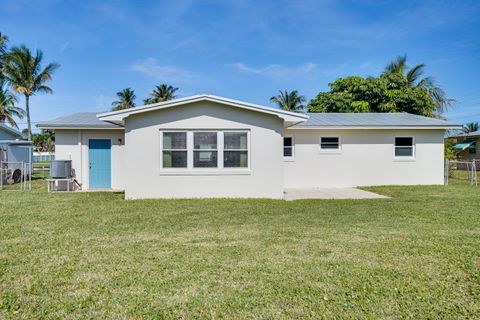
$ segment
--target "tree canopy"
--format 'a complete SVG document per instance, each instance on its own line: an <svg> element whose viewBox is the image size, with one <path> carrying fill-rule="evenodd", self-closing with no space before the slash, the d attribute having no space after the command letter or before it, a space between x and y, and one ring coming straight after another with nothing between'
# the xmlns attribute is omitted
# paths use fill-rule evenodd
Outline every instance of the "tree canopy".
<svg viewBox="0 0 480 320"><path fill-rule="evenodd" d="M178 91L178 88L163 83L161 84L156 86L150 94L150 97L144 100L144 104L150 104L162 102L174 99L176 98L176 91Z"/></svg>
<svg viewBox="0 0 480 320"><path fill-rule="evenodd" d="M340 78L329 84L330 92L321 92L309 102L307 108L309 112L406 112L431 117L440 115L449 105L453 104L454 100L446 98L445 92L435 84L431 77L422 78L425 65L421 64L409 69L406 63L406 56L401 56L390 63L379 77L366 77L352 76L344 78Z"/></svg>
<svg viewBox="0 0 480 320"><path fill-rule="evenodd" d="M464 127L462 131L465 133L470 133L472 132L479 131L479 123L477 122L469 122L464 125Z"/></svg>
<svg viewBox="0 0 480 320"><path fill-rule="evenodd" d="M32 137L32 141L35 147L35 151L42 152L53 152L55 148L55 136L54 131L50 130L42 130L41 133L33 134Z"/></svg>
<svg viewBox="0 0 480 320"><path fill-rule="evenodd" d="M53 90L45 84L52 80L53 73L59 68L59 64L55 63L49 63L42 69L43 52L37 49L34 55L30 49L23 45L18 47L12 47L4 56L2 72L5 79L12 87L13 91L24 95L25 99L25 108L27 119L28 135L28 139L32 140L32 135L30 115L29 100L31 96L37 93L53 93Z"/></svg>
<svg viewBox="0 0 480 320"><path fill-rule="evenodd" d="M14 118L22 119L25 113L24 110L16 106L17 99L8 89L5 84L5 82L0 79L0 123L8 123L15 128L19 128Z"/></svg>

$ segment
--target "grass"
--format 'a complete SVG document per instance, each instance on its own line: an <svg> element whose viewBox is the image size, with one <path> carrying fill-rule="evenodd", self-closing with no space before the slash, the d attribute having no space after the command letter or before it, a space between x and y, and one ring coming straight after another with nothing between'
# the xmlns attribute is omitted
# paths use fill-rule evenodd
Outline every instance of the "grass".
<svg viewBox="0 0 480 320"><path fill-rule="evenodd" d="M478 318L480 309L480 189L463 185L410 187L379 187L367 189L393 198L376 200L310 200L289 202L269 200L157 200L124 201L121 193L46 193L37 179L31 192L0 192L0 318L14 319L143 318L226 318L230 319L265 318L416 318Z"/></svg>
<svg viewBox="0 0 480 320"><path fill-rule="evenodd" d="M47 161L43 162L35 162L31 165L33 165L33 168L49 168L50 164L50 161Z"/></svg>

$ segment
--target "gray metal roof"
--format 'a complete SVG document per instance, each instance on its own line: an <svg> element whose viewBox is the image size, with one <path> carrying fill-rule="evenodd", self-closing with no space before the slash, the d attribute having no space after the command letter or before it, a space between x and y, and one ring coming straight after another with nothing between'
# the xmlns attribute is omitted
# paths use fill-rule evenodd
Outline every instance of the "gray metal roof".
<svg viewBox="0 0 480 320"><path fill-rule="evenodd" d="M310 118L306 121L295 125L291 128L336 127L363 127L367 128L374 127L398 127L451 128L461 128L461 125L439 119L426 117L405 113L306 113ZM97 119L97 112L81 112L47 121L41 122L37 124L37 128L52 129L58 128L113 129L122 129L123 127Z"/></svg>
<svg viewBox="0 0 480 320"><path fill-rule="evenodd" d="M420 116L407 113L307 113L310 117L307 121L298 124L292 127L295 128L322 127L422 127L429 128L442 127L440 128L450 127L454 128L462 126L460 125L439 119Z"/></svg>
<svg viewBox="0 0 480 320"><path fill-rule="evenodd" d="M473 137L480 136L480 131L473 131L475 132L471 132L463 134L460 134L457 136L462 137Z"/></svg>
<svg viewBox="0 0 480 320"><path fill-rule="evenodd" d="M52 120L40 122L36 126L39 128L45 129L52 128L50 129L61 128L78 128L93 129L97 128L102 129L119 129L123 128L117 125L102 121L97 118L97 112L81 112L61 117Z"/></svg>

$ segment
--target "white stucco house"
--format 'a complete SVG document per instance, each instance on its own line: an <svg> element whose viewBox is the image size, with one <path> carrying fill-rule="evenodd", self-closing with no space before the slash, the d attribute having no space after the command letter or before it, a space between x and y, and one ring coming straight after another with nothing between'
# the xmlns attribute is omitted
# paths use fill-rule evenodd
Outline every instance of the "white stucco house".
<svg viewBox="0 0 480 320"><path fill-rule="evenodd" d="M444 130L462 127L446 121L403 113L342 113L295 113L211 95L197 95L166 102L114 112L100 113L83 112L39 123L38 128L55 130L56 136L55 159L71 159L77 180L87 189L113 189L124 190L126 199L153 198L189 198L204 197L283 198L285 188L343 187L385 185L443 184L444 160Z"/></svg>

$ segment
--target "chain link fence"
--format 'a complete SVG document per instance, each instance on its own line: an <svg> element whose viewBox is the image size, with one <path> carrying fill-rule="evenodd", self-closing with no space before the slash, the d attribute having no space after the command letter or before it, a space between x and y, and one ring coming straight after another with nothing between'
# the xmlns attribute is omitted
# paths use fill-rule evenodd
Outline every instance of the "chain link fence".
<svg viewBox="0 0 480 320"><path fill-rule="evenodd" d="M454 185L463 184L468 184L474 186L478 186L477 173L480 169L480 161L475 159L471 160L446 160L445 165L445 184L450 184Z"/></svg>

